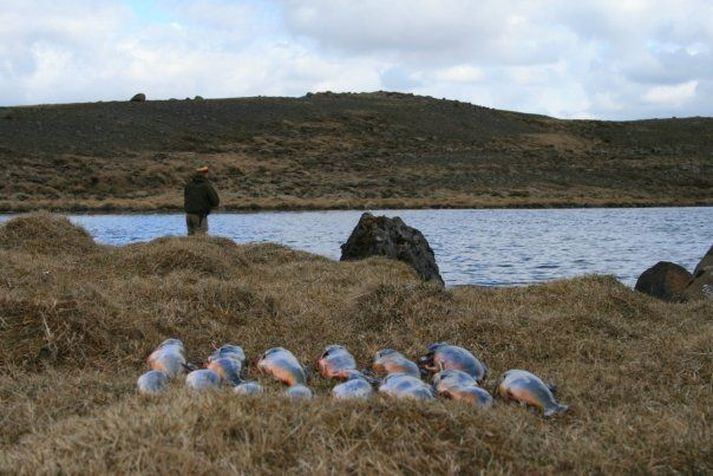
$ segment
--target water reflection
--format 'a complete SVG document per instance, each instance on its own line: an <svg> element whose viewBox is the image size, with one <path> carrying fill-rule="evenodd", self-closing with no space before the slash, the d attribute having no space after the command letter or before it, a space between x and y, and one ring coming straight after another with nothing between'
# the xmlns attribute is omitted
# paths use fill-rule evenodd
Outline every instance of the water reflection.
<svg viewBox="0 0 713 476"><path fill-rule="evenodd" d="M713 207L691 208L522 210L380 210L372 213L403 217L406 223L421 230L433 248L446 284L519 285L591 273L612 274L631 287L643 270L659 261L674 261L692 270L713 242ZM299 249L339 259L340 244L347 240L362 211L319 211L314 212L275 212L214 214L210 218L211 234L228 237L238 242L277 242ZM167 235L183 235L185 231L184 217L180 214L156 215L83 215L70 217L73 221L85 227L99 242L117 245L148 240Z"/></svg>

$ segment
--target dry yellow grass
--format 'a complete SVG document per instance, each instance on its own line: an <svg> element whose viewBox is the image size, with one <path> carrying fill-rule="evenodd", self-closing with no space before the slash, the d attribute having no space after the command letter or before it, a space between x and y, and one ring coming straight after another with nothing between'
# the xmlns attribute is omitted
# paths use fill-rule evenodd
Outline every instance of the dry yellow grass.
<svg viewBox="0 0 713 476"><path fill-rule="evenodd" d="M609 277L593 276L522 288L492 289L469 287L444 290L420 282L406 265L381 259L340 263L274 245L238 245L220 238L168 238L121 248L99 246L66 220L43 214L13 219L0 230L0 473L262 473L422 473L675 472L698 473L713 471L710 396L713 390L713 301L670 305L636 293ZM319 396L314 402L294 406L278 396L282 388L263 378L269 392L259 398L238 398L229 392L195 397L176 384L162 397L147 400L135 394L135 380L145 368L144 358L163 338L180 336L192 361L206 357L212 342L241 344L253 362L265 348L282 344L312 367L325 345L344 343L364 366L378 348L391 346L414 358L432 341L446 340L470 348L492 368L486 385L492 390L496 375L510 368L526 368L559 385L559 399L572 406L572 413L549 421L525 409L500 402L490 411L479 411L453 402L407 403L378 398L368 403L335 403L327 397L332 384L313 373L311 384Z"/></svg>

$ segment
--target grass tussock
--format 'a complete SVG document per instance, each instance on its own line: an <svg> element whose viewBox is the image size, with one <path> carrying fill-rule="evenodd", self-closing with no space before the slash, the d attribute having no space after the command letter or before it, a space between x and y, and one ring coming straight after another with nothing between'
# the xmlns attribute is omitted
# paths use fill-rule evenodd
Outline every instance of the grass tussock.
<svg viewBox="0 0 713 476"><path fill-rule="evenodd" d="M0 228L0 249L46 254L59 253L81 254L94 251L97 247L89 233L85 230L72 224L67 218L52 215L45 213L35 213L17 218L9 221Z"/></svg>
<svg viewBox="0 0 713 476"><path fill-rule="evenodd" d="M523 288L491 289L468 287L446 290L420 282L405 264L381 259L341 263L271 244L238 245L221 238L169 238L120 248L96 246L81 229L46 214L15 219L0 227L0 400L0 472L96 473L115 472L373 473L572 472L710 472L713 459L710 395L713 388L713 301L671 305L637 293L609 277L591 276ZM187 394L177 382L161 398L147 399L135 395L135 380L145 369L144 359L162 339L177 336L184 340L190 361L201 362L214 343L234 342L243 346L251 363L268 347L282 344L312 369L326 344L346 344L361 366L367 366L376 350L391 346L416 359L430 342L445 340L473 349L492 369L485 386L491 391L498 374L510 368L525 368L558 385L558 398L573 408L566 416L548 421L528 410L499 402L490 411L478 411L455 402L407 403L378 398L368 403L333 403L327 395L333 384L313 373L310 384L319 396L314 402L294 406L278 396L282 388L248 369L248 377L261 379L268 393L258 398L237 398L229 392L200 396ZM84 254L59 253L46 241L61 241L66 250L84 248L93 252ZM51 238L31 235L30 230L52 229Z"/></svg>

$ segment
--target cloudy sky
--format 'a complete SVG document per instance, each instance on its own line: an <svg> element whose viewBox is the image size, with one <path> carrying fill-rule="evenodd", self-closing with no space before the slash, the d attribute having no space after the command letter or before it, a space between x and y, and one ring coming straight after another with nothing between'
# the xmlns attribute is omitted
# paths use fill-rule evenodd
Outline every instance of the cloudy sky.
<svg viewBox="0 0 713 476"><path fill-rule="evenodd" d="M700 115L713 116L713 0L172 0L0 0L0 105L124 100L140 90L153 100L201 95L207 98L265 95L300 96L309 91L360 91L391 90L462 100L485 106L571 118L627 119Z"/></svg>

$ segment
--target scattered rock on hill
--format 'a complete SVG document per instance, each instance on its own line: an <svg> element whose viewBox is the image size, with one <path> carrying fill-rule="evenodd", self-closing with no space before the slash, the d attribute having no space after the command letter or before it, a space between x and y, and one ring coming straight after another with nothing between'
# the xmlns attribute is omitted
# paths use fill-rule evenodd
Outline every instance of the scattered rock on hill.
<svg viewBox="0 0 713 476"><path fill-rule="evenodd" d="M146 100L146 95L143 93L136 93L130 100L130 102L145 102Z"/></svg>
<svg viewBox="0 0 713 476"><path fill-rule="evenodd" d="M341 261L362 259L372 256L384 256L402 261L412 266L423 279L436 281L442 285L444 283L439 273L434 254L426 239L420 231L405 224L399 217L389 218L384 216L376 217L367 212L363 214L346 243L341 246L342 252Z"/></svg>
<svg viewBox="0 0 713 476"><path fill-rule="evenodd" d="M686 288L693 276L686 269L679 265L674 263L661 261L641 274L635 286L636 290L666 301L681 301L685 299L683 295Z"/></svg>
<svg viewBox="0 0 713 476"><path fill-rule="evenodd" d="M706 254L699 263L695 269L693 274L696 276L701 272L705 270L709 271L713 270L713 247L712 245Z"/></svg>

